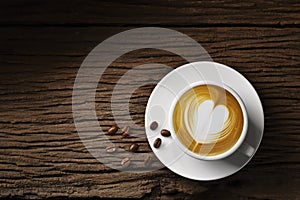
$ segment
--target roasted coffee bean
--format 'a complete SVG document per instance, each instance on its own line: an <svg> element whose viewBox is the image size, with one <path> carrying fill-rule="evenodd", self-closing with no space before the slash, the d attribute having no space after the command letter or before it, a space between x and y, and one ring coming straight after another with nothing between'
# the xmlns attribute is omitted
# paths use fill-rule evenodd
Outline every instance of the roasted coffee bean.
<svg viewBox="0 0 300 200"><path fill-rule="evenodd" d="M149 154L144 161L144 166L146 166L147 167L148 165L149 167L152 161L152 158Z"/></svg>
<svg viewBox="0 0 300 200"><path fill-rule="evenodd" d="M109 129L108 128L107 134L111 135L115 134L118 130L119 129L118 126L114 125Z"/></svg>
<svg viewBox="0 0 300 200"><path fill-rule="evenodd" d="M154 130L158 127L158 123L155 121L153 121L150 125L150 129L153 130Z"/></svg>
<svg viewBox="0 0 300 200"><path fill-rule="evenodd" d="M126 157L127 158L124 158L121 162L122 167L125 168L129 166L131 161L130 162L130 158Z"/></svg>
<svg viewBox="0 0 300 200"><path fill-rule="evenodd" d="M129 131L130 131L130 127L129 126L125 126L122 130L122 138L124 138L130 136Z"/></svg>
<svg viewBox="0 0 300 200"><path fill-rule="evenodd" d="M125 138L131 136L127 133L126 132L122 133L122 138Z"/></svg>
<svg viewBox="0 0 300 200"><path fill-rule="evenodd" d="M129 133L130 129L130 127L129 126L125 126L122 130L122 133Z"/></svg>
<svg viewBox="0 0 300 200"><path fill-rule="evenodd" d="M116 150L116 146L113 145L111 146L106 147L106 152L111 153L115 152Z"/></svg>
<svg viewBox="0 0 300 200"><path fill-rule="evenodd" d="M153 146L156 148L159 148L161 146L162 140L159 138L157 138L154 142Z"/></svg>
<svg viewBox="0 0 300 200"><path fill-rule="evenodd" d="M170 131L166 129L162 129L161 131L161 135L165 137L167 137L171 136L171 135Z"/></svg>
<svg viewBox="0 0 300 200"><path fill-rule="evenodd" d="M129 151L134 152L136 152L138 150L139 146L138 144L134 143L130 145L129 150Z"/></svg>

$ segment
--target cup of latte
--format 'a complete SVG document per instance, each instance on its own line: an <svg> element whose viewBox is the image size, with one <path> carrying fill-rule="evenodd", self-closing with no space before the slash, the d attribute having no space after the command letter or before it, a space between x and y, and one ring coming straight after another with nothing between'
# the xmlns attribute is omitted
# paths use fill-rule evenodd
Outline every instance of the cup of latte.
<svg viewBox="0 0 300 200"><path fill-rule="evenodd" d="M226 85L222 85L212 82L199 82L187 87L178 94L178 98L175 99L170 110L171 114L170 116L171 132L176 142L183 151L189 155L199 159L208 160L215 160L224 158L230 155L240 147L244 140L247 133L248 125L248 119L245 107L241 99L236 92Z"/></svg>

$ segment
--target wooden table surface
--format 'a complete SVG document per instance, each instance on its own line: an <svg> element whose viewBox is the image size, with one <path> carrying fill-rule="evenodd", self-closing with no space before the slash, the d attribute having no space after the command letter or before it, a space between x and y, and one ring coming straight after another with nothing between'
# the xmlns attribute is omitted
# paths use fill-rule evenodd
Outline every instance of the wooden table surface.
<svg viewBox="0 0 300 200"><path fill-rule="evenodd" d="M300 157L299 145L300 113L300 1L233 1L229 0L215 1L85 1L76 0L62 1L15 0L1 2L0 11L0 178L0 197L21 198L76 198L109 197L113 198L126 197L140 198L187 199L300 199L299 187ZM259 149L249 164L236 174L220 180L207 182L193 181L179 176L165 168L157 171L139 174L122 172L108 168L93 158L82 143L75 128L72 115L72 91L75 78L82 61L95 46L107 38L122 31L134 28L151 26L164 27L176 30L188 35L203 45L214 61L226 64L243 74L255 87L263 104L265 115L265 127L264 136ZM109 106L111 93L115 83L126 71L142 64L156 62L176 68L187 62L178 56L156 49L148 49L131 52L121 57L112 63L104 75L96 98L101 98L96 107L99 123L105 130L114 122ZM143 125L143 118L147 100L154 86L149 84L133 95L130 110L132 117L138 124ZM147 140L130 138L123 140L111 138L124 147L134 141L139 142L143 151L150 151Z"/></svg>

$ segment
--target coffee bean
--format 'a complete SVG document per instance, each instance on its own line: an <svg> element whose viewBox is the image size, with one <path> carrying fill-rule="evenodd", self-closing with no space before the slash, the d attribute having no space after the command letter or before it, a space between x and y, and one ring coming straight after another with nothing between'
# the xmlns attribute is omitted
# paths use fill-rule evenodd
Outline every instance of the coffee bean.
<svg viewBox="0 0 300 200"><path fill-rule="evenodd" d="M154 142L153 146L156 148L159 148L161 146L162 140L159 138L157 138Z"/></svg>
<svg viewBox="0 0 300 200"><path fill-rule="evenodd" d="M111 146L106 147L106 152L111 153L115 152L116 150L116 146L113 145Z"/></svg>
<svg viewBox="0 0 300 200"><path fill-rule="evenodd" d="M158 123L155 121L153 121L150 125L150 129L153 130L154 130L158 127Z"/></svg>
<svg viewBox="0 0 300 200"><path fill-rule="evenodd" d="M129 126L125 126L122 130L122 138L124 138L130 136L129 131L130 131L130 127Z"/></svg>
<svg viewBox="0 0 300 200"><path fill-rule="evenodd" d="M162 129L161 131L161 135L165 137L167 137L171 136L171 135L170 131L166 129Z"/></svg>
<svg viewBox="0 0 300 200"><path fill-rule="evenodd" d="M134 152L136 152L138 150L139 146L138 144L134 143L130 145L129 150L129 151Z"/></svg>
<svg viewBox="0 0 300 200"><path fill-rule="evenodd" d="M149 167L152 161L152 158L149 154L144 161L144 166L148 167L148 165Z"/></svg>
<svg viewBox="0 0 300 200"><path fill-rule="evenodd" d="M118 130L119 129L118 126L114 125L109 129L108 128L107 134L111 135L115 134Z"/></svg>
<svg viewBox="0 0 300 200"><path fill-rule="evenodd" d="M121 162L122 167L125 168L129 166L131 161L130 162L130 158L126 157L127 158L124 158Z"/></svg>
<svg viewBox="0 0 300 200"><path fill-rule="evenodd" d="M122 130L122 133L129 133L130 129L130 127L129 126L125 126Z"/></svg>
<svg viewBox="0 0 300 200"><path fill-rule="evenodd" d="M127 133L126 132L122 133L122 138L125 138L131 136Z"/></svg>

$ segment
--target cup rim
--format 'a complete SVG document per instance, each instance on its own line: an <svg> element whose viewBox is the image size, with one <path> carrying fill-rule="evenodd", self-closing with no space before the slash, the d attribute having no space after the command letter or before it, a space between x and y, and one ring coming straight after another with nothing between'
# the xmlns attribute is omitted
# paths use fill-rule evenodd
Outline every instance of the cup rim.
<svg viewBox="0 0 300 200"><path fill-rule="evenodd" d="M242 100L236 92L230 87L226 84L222 83L222 84L214 82L215 81L198 81L188 85L177 94L172 103L170 109L169 121L170 127L170 132L176 143L181 149L184 153L197 159L206 160L218 160L227 157L232 154L240 147L244 140L246 136L246 134L248 130L248 118L246 109L244 104ZM177 102L182 95L190 89L191 89L197 86L201 86L202 85L212 85L217 86L223 88L232 94L238 102L242 110L243 116L243 128L240 136L237 142L228 150L223 153L217 155L211 156L206 156L197 154L191 151L182 144L178 138L175 132L173 122L173 116L175 107Z"/></svg>

